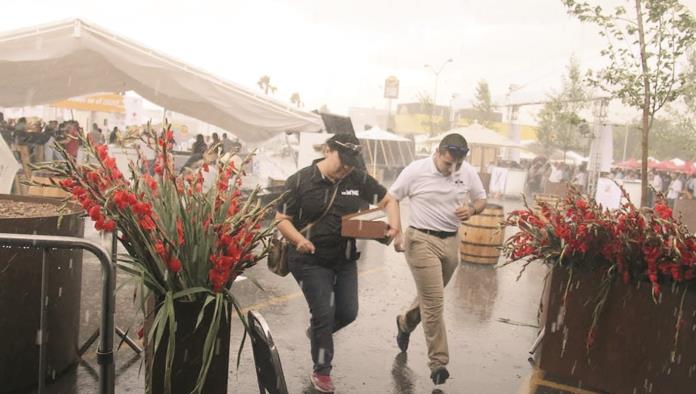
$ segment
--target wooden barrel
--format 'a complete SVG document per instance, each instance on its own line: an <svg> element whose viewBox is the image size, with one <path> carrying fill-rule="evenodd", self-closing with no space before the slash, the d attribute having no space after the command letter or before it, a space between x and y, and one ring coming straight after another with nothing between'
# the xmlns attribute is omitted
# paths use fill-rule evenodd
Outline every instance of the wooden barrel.
<svg viewBox="0 0 696 394"><path fill-rule="evenodd" d="M504 238L504 228L500 225L504 218L503 206L493 204L487 204L483 212L472 217L462 224L460 228L461 248L460 246L461 261L471 263L492 265L497 263L501 252L499 248L502 246Z"/></svg>

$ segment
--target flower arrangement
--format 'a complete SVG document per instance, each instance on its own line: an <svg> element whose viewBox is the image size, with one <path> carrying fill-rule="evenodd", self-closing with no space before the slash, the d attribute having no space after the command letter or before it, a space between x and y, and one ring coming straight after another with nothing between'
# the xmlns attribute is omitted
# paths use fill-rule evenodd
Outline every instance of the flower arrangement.
<svg viewBox="0 0 696 394"><path fill-rule="evenodd" d="M672 211L663 198L659 198L653 209L639 209L632 204L626 192L622 189L626 202L617 210L606 210L594 200L571 188L566 197L554 205L547 202L539 202L538 209L531 209L525 201L525 209L513 211L507 216L505 224L518 227L520 231L504 241L503 252L508 260L507 264L520 260L524 261L522 272L531 262L539 260L548 265L567 268L571 276L574 270L589 270L602 272L603 276L601 291L596 295L592 324L588 333L586 345L589 350L593 343L597 324L613 283L619 280L625 284L648 280L651 284L653 300L657 302L663 285L668 282L679 282L693 280L696 276L696 237L677 219L673 218ZM676 325L677 330L684 324L681 312ZM566 288L564 300L568 293Z"/></svg>
<svg viewBox="0 0 696 394"><path fill-rule="evenodd" d="M85 209L97 230L118 231L118 239L129 255L119 257L118 267L140 279L142 286L152 294L157 303L153 325L147 334L149 343L159 346L166 328L170 334L176 331L175 301L202 301L199 323L208 304L214 305L214 317L206 338L202 367L198 374L197 389L202 389L213 353L213 344L221 319L227 319L233 306L244 322L240 309L230 290L237 276L267 255L272 226L262 229L261 221L274 202L262 207L257 197L258 187L248 195L243 195L241 188L245 165L250 161L248 156L237 169L233 160L218 161L214 167L204 164L197 170L179 174L175 172L172 153L173 132L168 128L158 133L148 126L140 139L157 152L151 176L147 161L130 162L130 181L119 170L106 145L97 145L83 139L89 154L84 163L79 163L63 151L64 160L44 164L41 169L50 174L53 183L67 192ZM174 335L168 335L166 359L165 387L170 381L174 347ZM216 183L206 191L204 187L205 176L212 176Z"/></svg>

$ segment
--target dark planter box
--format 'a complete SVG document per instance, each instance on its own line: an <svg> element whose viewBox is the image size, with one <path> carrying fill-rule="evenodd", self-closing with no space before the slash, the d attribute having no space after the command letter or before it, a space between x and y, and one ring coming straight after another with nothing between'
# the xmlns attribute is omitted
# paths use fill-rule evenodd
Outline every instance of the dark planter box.
<svg viewBox="0 0 696 394"><path fill-rule="evenodd" d="M42 249L1 247L0 252L0 393L29 389L38 385L39 347L37 343L40 322ZM48 277L47 297L46 346L47 367L45 379L51 381L78 360L78 345L82 267L82 249L48 251L46 256ZM59 227L57 210L61 203L57 199L9 195L0 195L0 204L7 200L56 204L56 216L20 218L0 218L0 232L7 233L71 236L82 237L85 232L81 208L63 216Z"/></svg>
<svg viewBox="0 0 696 394"><path fill-rule="evenodd" d="M172 393L191 393L194 388L202 363L202 354L206 336L211 323L214 309L214 301L208 304L203 318L197 330L195 329L198 316L204 302L186 302L174 301L174 308L176 317L175 346L171 380ZM219 394L227 393L228 377L229 371L230 319L238 315L230 309L227 313L228 319L222 318L217 336L215 340L215 351L208 372L207 379L201 392ZM146 341L146 378L152 389L153 394L164 393L166 354L169 331L166 327L158 348L155 352L154 345ZM156 314L154 302L151 297L147 303L147 309L154 312L146 319L144 330L145 336L149 331Z"/></svg>
<svg viewBox="0 0 696 394"><path fill-rule="evenodd" d="M561 268L553 268L542 298L542 322L546 332L540 348L536 355L539 367L549 375L565 383L593 390L619 394L650 393L655 394L664 393L675 394L696 392L696 293L693 283L687 292L683 304L684 324L679 332L678 342L675 348L675 325L685 285L663 285L661 301L656 305L652 300L650 282L626 285L619 280L613 284L606 306L600 318L594 343L588 356L586 349L586 337L592 321L594 302L590 301L600 291L601 273L574 271L564 313L562 298L569 279L568 271Z"/></svg>

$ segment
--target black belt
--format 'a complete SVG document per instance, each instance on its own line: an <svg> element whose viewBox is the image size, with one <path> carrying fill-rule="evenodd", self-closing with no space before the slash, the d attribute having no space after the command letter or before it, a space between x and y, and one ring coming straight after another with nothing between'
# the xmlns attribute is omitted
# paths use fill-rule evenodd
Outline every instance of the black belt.
<svg viewBox="0 0 696 394"><path fill-rule="evenodd" d="M457 232L439 231L434 230L417 228L412 226L409 226L415 230L431 235L444 239L444 238L448 238L457 235Z"/></svg>

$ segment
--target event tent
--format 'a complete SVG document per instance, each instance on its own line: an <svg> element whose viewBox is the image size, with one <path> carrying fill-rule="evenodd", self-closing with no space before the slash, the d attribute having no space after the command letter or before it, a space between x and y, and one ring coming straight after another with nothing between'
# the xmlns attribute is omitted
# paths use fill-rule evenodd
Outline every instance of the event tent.
<svg viewBox="0 0 696 394"><path fill-rule="evenodd" d="M374 174L376 171L376 167L405 167L415 159L415 154L414 143L408 139L387 131L377 128L373 128L362 132L356 133L357 138L360 140L363 147L363 154L367 167L372 169Z"/></svg>
<svg viewBox="0 0 696 394"><path fill-rule="evenodd" d="M32 106L96 92L133 90L146 99L164 108L197 118L231 132L246 142L259 142L286 131L320 131L324 125L318 115L296 109L290 105L224 80L110 32L96 25L76 19L0 34L0 107Z"/></svg>
<svg viewBox="0 0 696 394"><path fill-rule="evenodd" d="M520 144L504 136L497 132L477 123L475 123L468 126L449 130L434 137L428 139L427 142L432 143L438 143L446 134L456 133L462 135L467 141L470 146L477 145L475 146L498 147L500 148L505 147L520 148Z"/></svg>

